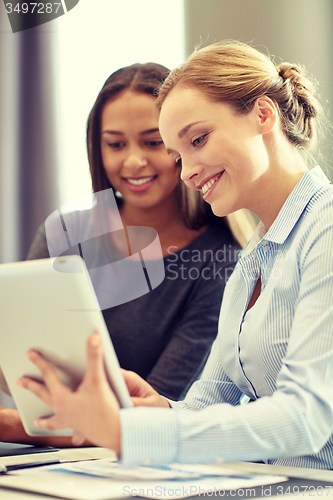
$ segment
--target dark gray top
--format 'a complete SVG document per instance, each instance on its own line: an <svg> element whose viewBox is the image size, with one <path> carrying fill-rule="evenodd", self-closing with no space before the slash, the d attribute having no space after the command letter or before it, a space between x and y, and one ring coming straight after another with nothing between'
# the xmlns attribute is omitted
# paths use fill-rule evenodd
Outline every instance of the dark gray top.
<svg viewBox="0 0 333 500"><path fill-rule="evenodd" d="M186 247L164 258L165 272L165 279L159 286L148 293L127 303L103 310L103 315L121 366L126 369L134 371L144 378L161 394L173 400L182 399L191 384L199 376L217 333L218 319L224 286L233 269L238 256L239 246L224 223L212 226ZM44 223L39 229L30 248L27 259L49 258ZM85 219L83 227L88 226L90 222ZM78 253L74 250L66 253Z"/></svg>

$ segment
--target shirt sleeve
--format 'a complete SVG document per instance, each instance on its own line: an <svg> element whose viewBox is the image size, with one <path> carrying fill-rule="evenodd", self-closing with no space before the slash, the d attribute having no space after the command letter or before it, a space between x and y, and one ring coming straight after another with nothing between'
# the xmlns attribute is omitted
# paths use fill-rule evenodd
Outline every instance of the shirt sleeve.
<svg viewBox="0 0 333 500"><path fill-rule="evenodd" d="M242 393L238 387L233 383L223 370L220 355L219 341L217 339L213 344L210 354L200 379L193 384L187 394L185 399L177 404L176 409L188 409L193 410L202 409L220 403L228 403L234 405L238 405Z"/></svg>
<svg viewBox="0 0 333 500"><path fill-rule="evenodd" d="M216 270L216 262L212 262L209 267L205 267L207 272L197 280L180 318L174 325L170 340L147 378L148 382L161 394L171 399L177 400L182 399L193 382L199 378L210 351L212 344L216 337L218 328L218 321L225 282L220 276L224 276L223 270L220 265L221 274L214 277L213 265ZM225 263L231 273L234 263Z"/></svg>
<svg viewBox="0 0 333 500"><path fill-rule="evenodd" d="M120 413L122 448L122 454L121 458L124 465L129 467L137 464L154 465L182 460L188 463L192 461L186 450L186 443L191 442L192 438L190 433L185 440L182 429L179 425L183 417L186 424L186 430L191 424L191 420L195 422L196 416L202 416L202 420L206 419L203 408L212 409L211 405L221 402L230 402L237 404L242 393L232 382L223 371L220 360L218 342L214 341L212 348L200 380L193 384L184 401L180 402L170 401L172 409L140 407L142 408L121 409ZM215 461L207 457L206 461L199 449L200 460L195 458L194 462ZM202 434L203 428L201 424L200 434L205 442L207 437L206 433ZM204 426L207 430L208 421ZM188 410L203 410L197 412ZM212 439L215 439L213 430Z"/></svg>
<svg viewBox="0 0 333 500"><path fill-rule="evenodd" d="M300 275L298 299L292 324L287 352L282 361L282 366L277 378L277 390L270 396L265 396L247 405L235 405L235 398L224 395L228 386L219 365L217 340L201 379L193 386L184 402L173 405L174 409L160 409L162 418L157 417L156 409L144 408L142 418L136 418L135 411L127 410L126 418L121 414L121 421L123 441L123 459L129 463L142 463L146 460L156 463L166 459L184 463L272 459L282 457L293 457L316 454L327 447L327 457L332 456L333 405L333 338L332 334L333 314L332 289L333 280L333 228L330 208L323 211L313 222L302 249L298 265ZM143 443L147 439L148 447L144 447L145 453L140 456L136 447L138 440L130 442L128 436L134 427ZM158 457L154 444L172 451L169 455L160 451ZM173 413L173 417L167 417L167 412ZM192 412L195 406L202 409ZM235 391L230 383L231 394ZM151 426L154 430L149 438Z"/></svg>

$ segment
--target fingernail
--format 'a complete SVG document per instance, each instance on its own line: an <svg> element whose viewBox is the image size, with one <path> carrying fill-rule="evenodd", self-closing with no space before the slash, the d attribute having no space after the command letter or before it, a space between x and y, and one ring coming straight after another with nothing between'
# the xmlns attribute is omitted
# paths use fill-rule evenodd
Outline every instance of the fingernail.
<svg viewBox="0 0 333 500"><path fill-rule="evenodd" d="M92 335L90 339L90 344L92 347L96 347L100 346L100 337L98 333L96 333Z"/></svg>
<svg viewBox="0 0 333 500"><path fill-rule="evenodd" d="M17 385L23 387L23 383L21 379L18 379L16 382Z"/></svg>

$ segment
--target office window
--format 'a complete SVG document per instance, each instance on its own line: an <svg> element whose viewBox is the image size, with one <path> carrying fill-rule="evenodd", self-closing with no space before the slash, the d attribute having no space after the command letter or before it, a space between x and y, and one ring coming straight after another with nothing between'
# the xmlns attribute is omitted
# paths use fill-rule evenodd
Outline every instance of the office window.
<svg viewBox="0 0 333 500"><path fill-rule="evenodd" d="M60 184L61 204L73 201L89 193L91 188L85 141L86 121L90 110L99 91L107 77L118 68L137 62L157 62L171 68L181 63L184 59L183 0L80 0L79 4L65 15L54 21L56 30L55 43L55 55L58 133L60 172Z"/></svg>

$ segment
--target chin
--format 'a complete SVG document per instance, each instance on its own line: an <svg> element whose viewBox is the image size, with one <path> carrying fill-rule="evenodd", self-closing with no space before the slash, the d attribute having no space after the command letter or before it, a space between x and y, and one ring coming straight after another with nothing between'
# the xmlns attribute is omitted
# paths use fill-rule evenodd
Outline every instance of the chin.
<svg viewBox="0 0 333 500"><path fill-rule="evenodd" d="M214 214L215 215L218 217L223 217L231 213L232 212L225 209L222 208L224 207L215 206L217 205L212 204L211 207Z"/></svg>
<svg viewBox="0 0 333 500"><path fill-rule="evenodd" d="M243 206L235 199L231 199L233 198L229 197L228 201L225 196L221 197L212 202L211 207L212 210L215 215L219 217L224 217L229 215L239 210Z"/></svg>

